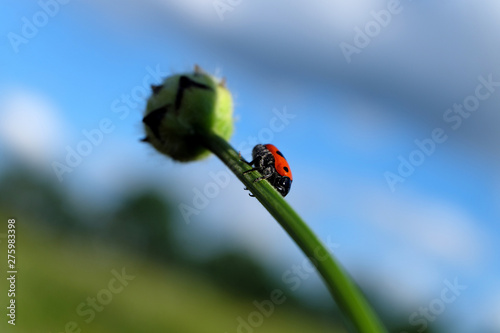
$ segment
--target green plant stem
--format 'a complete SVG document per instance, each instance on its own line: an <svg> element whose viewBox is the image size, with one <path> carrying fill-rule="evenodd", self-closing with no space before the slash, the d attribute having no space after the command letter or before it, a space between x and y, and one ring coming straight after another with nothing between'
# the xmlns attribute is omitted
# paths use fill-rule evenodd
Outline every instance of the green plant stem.
<svg viewBox="0 0 500 333"><path fill-rule="evenodd" d="M253 182L259 175L256 171L243 175L244 171L252 168L240 160L240 155L223 139L216 135L209 134L200 138L208 149L221 159L255 196L288 233L309 259L313 262L326 283L332 295L343 312L352 322L359 332L367 333L386 332L384 327L359 290L323 244L307 225L274 188L267 181Z"/></svg>

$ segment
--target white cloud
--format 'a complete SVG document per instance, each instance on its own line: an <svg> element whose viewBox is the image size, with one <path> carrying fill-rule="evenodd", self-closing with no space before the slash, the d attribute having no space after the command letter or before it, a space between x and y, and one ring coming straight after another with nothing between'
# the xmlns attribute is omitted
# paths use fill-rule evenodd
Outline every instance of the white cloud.
<svg viewBox="0 0 500 333"><path fill-rule="evenodd" d="M264 29L272 30L269 25L281 20L294 16L301 17L305 20L310 19L309 15L314 15L315 21L320 26L330 26L334 27L347 26L351 26L354 20L364 13L369 13L370 10L382 8L385 6L385 2L378 0L365 0L353 2L347 2L339 0L335 1L322 0L313 2L301 1L294 2L292 6L289 1L275 1L271 3L267 1L249 1L245 0L235 1L194 0L180 1L174 1L156 0L169 10L173 9L193 22L203 25L208 23L221 22L213 3L229 4L223 11L223 17L237 15L238 19L244 19L248 23L252 22L255 23L259 20L260 25L264 25ZM231 20L224 20L224 24L231 24ZM249 31L245 30L240 31L251 33L253 29Z"/></svg>
<svg viewBox="0 0 500 333"><path fill-rule="evenodd" d="M413 195L386 196L372 193L366 205L367 209L364 218L375 223L398 239L402 240L418 250L429 254L434 258L446 261L450 264L465 268L478 264L484 256L487 245L487 239L478 227L481 224L459 207L448 202L434 198L429 198Z"/></svg>
<svg viewBox="0 0 500 333"><path fill-rule="evenodd" d="M64 136L64 127L56 107L48 98L39 94L23 90L15 90L7 93L0 97L0 137L9 150L30 164L39 165L46 165L53 157L58 145Z"/></svg>
<svg viewBox="0 0 500 333"><path fill-rule="evenodd" d="M208 25L212 23L220 21L213 6L214 1L210 0L195 0L179 1L175 1L155 0L159 3L164 7L166 11L170 11L174 10L183 16L198 24Z"/></svg>

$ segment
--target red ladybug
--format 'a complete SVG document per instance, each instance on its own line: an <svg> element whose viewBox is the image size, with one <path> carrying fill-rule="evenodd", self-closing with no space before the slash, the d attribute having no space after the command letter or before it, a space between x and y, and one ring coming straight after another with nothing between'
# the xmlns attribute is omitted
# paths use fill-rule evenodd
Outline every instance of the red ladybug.
<svg viewBox="0 0 500 333"><path fill-rule="evenodd" d="M253 149L252 154L253 160L250 162L243 161L254 167L250 170L245 171L244 174L254 171L259 171L262 175L262 176L254 180L255 183L264 179L268 180L273 187L284 197L289 193L293 177L288 163L283 154L272 144L265 144L267 145L258 144Z"/></svg>

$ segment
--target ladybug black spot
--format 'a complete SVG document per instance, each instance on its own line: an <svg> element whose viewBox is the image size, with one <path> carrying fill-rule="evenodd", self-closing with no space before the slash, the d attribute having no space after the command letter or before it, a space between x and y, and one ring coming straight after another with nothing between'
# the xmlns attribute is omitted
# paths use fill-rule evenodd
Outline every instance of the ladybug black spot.
<svg viewBox="0 0 500 333"><path fill-rule="evenodd" d="M284 156L279 150L277 151L275 152L280 156L284 158Z"/></svg>
<svg viewBox="0 0 500 333"><path fill-rule="evenodd" d="M289 172L289 171L288 167L283 167L283 168L285 172Z"/></svg>

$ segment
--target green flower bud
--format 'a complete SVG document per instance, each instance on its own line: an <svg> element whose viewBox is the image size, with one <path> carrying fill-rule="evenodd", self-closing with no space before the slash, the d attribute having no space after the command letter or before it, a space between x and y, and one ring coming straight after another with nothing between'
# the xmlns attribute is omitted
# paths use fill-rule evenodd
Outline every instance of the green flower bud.
<svg viewBox="0 0 500 333"><path fill-rule="evenodd" d="M233 131L233 107L231 94L225 87L225 80L221 81L203 72L199 67L195 66L194 72L167 77L161 86L152 86L153 94L149 99L143 120L145 127L146 136L143 141L148 142L160 152L178 161L186 162L206 158L210 153L204 146L202 141L203 136L209 134L216 134L228 141Z"/></svg>

